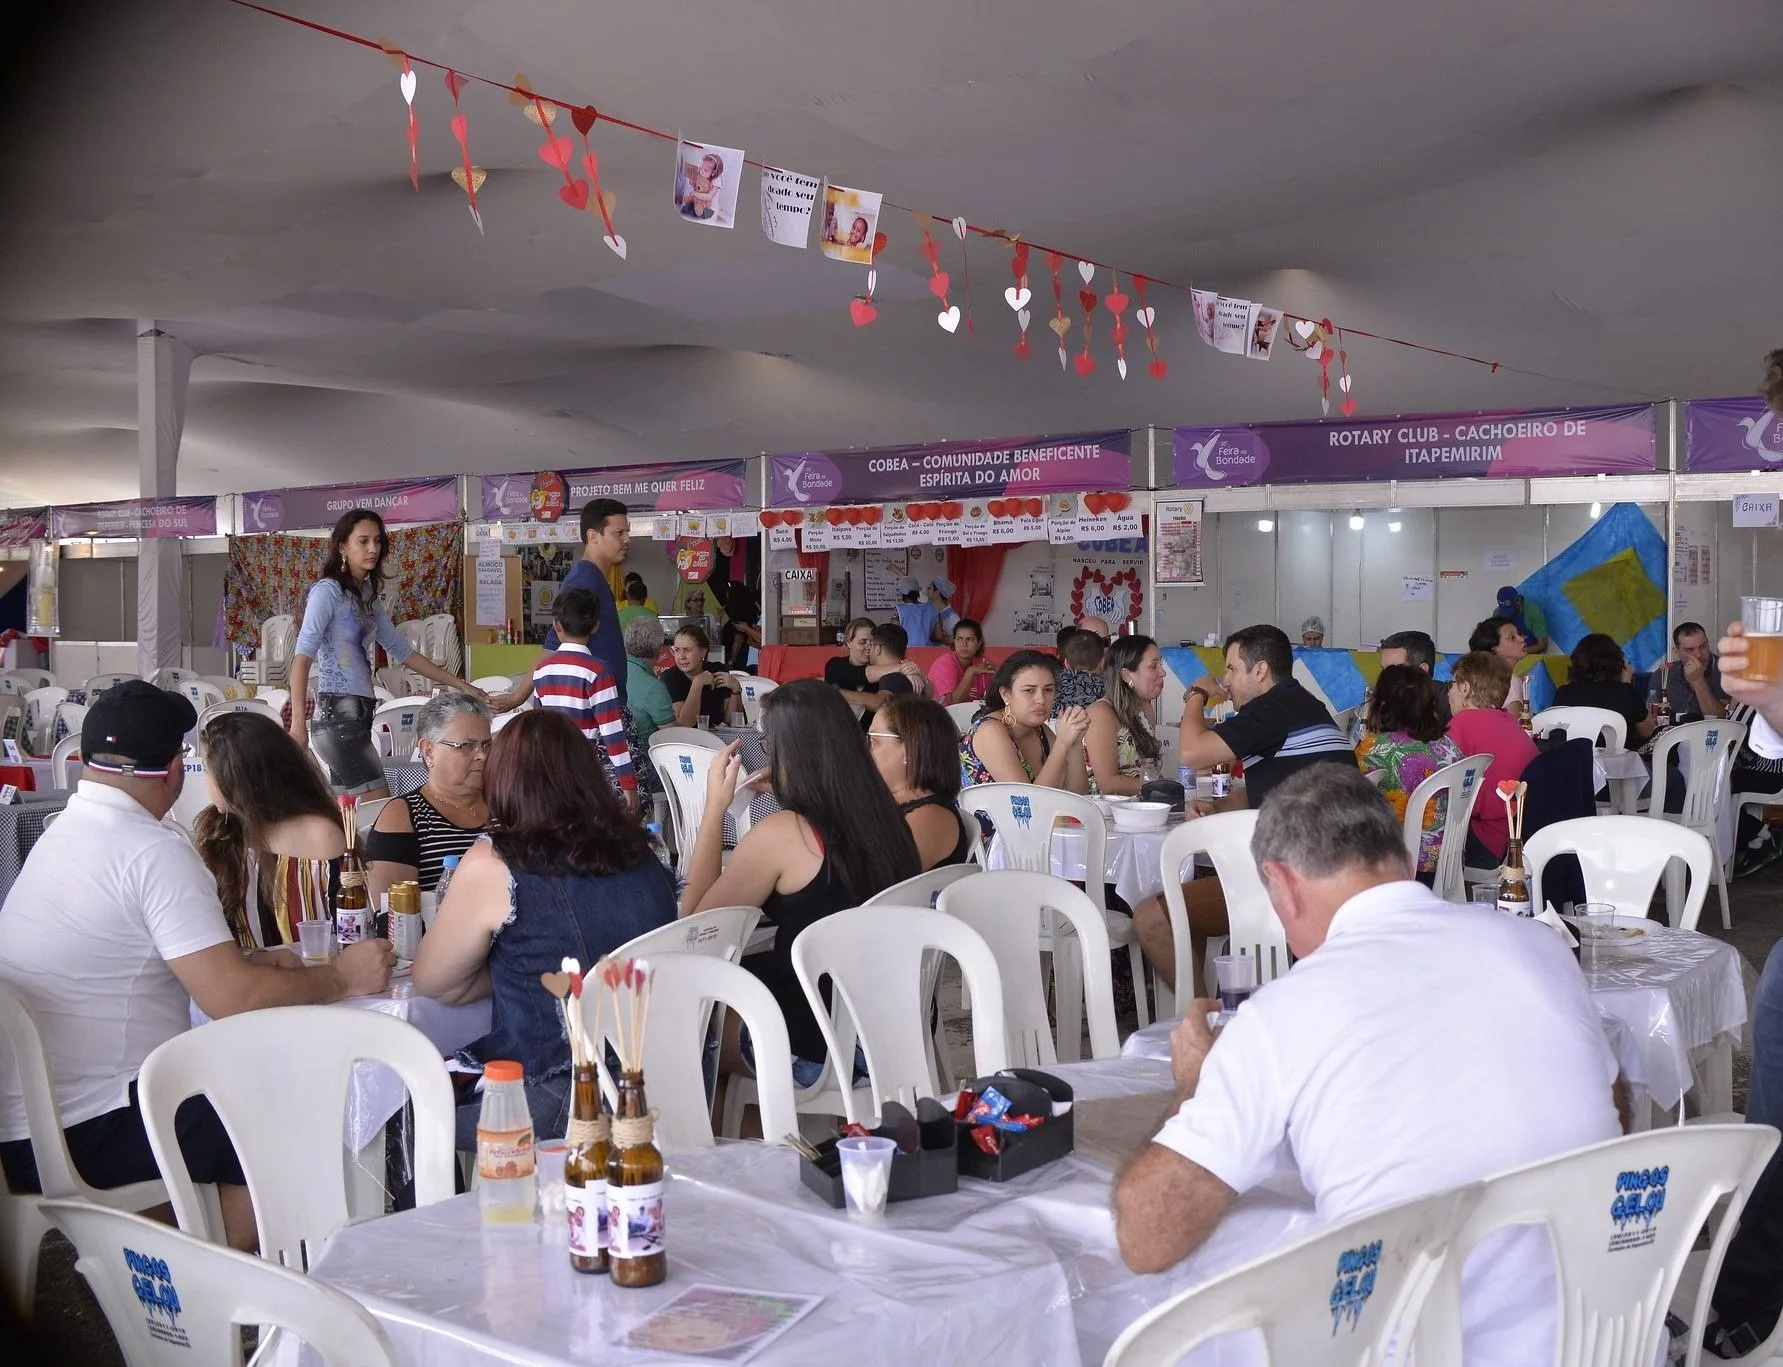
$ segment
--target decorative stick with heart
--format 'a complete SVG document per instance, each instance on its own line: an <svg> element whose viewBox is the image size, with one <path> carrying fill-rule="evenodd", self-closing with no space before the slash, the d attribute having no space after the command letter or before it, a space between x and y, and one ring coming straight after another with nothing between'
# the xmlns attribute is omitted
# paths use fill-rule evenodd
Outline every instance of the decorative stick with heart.
<svg viewBox="0 0 1783 1367"><path fill-rule="evenodd" d="M569 163L573 145L569 137L554 134L551 127L555 114L554 106L548 111L545 103L535 96L531 103L545 136L545 143L539 148L539 157L548 165L557 166L564 178L565 184L558 192L560 199L574 211L581 213L587 208L590 191L589 182L572 176L569 170Z"/></svg>
<svg viewBox="0 0 1783 1367"><path fill-rule="evenodd" d="M968 226L964 217L955 217L952 221L952 227L960 242L962 265L962 285L965 295L965 322L968 335L975 337L975 327L973 316L967 245Z"/></svg>
<svg viewBox="0 0 1783 1367"><path fill-rule="evenodd" d="M416 91L417 79L407 57L402 54L402 71L399 81L399 88L407 108L407 139L410 153L411 169L411 182L415 192L419 194L418 147L418 123L414 110L414 99Z"/></svg>
<svg viewBox="0 0 1783 1367"><path fill-rule="evenodd" d="M1030 250L1027 244L1018 239L1013 242L1011 266L1015 284L1004 291L1005 301L1016 314L1020 334L1013 352L1019 360L1025 361L1032 351L1027 334L1031 316L1028 306L1032 299L1027 274L1027 264Z"/></svg>
<svg viewBox="0 0 1783 1367"><path fill-rule="evenodd" d="M1124 342L1126 335L1126 326L1121 316L1130 301L1128 296L1119 291L1118 275L1111 272L1113 290L1103 297L1103 305L1114 318L1110 336L1116 348L1118 373L1123 382L1127 375L1127 368L1124 353Z"/></svg>
<svg viewBox="0 0 1783 1367"><path fill-rule="evenodd" d="M918 213L916 217L922 229L924 241L923 250L931 265L932 274L929 284L930 291L941 303L941 310L937 316L937 323L945 331L951 334L957 330L961 319L961 311L957 305L952 304L949 298L950 276L938 266L938 249L931 235L929 215Z"/></svg>
<svg viewBox="0 0 1783 1367"><path fill-rule="evenodd" d="M1338 361L1340 370L1339 387L1344 397L1340 403L1340 412L1347 418L1356 412L1358 404L1351 394L1351 378L1347 368L1347 350L1341 328L1338 332L1339 347L1338 352Z"/></svg>
<svg viewBox="0 0 1783 1367"><path fill-rule="evenodd" d="M480 235L484 234L477 198L477 185L468 148L468 123L460 108L459 95L466 82L455 70L448 69L443 79L452 96L454 115L450 125L455 138L460 146L464 179L463 184L467 197L469 209Z"/></svg>
<svg viewBox="0 0 1783 1367"><path fill-rule="evenodd" d="M1074 359L1075 368L1080 377L1087 377L1096 369L1096 362L1090 350L1093 327L1093 315L1098 303L1098 296L1086 286L1093 277L1094 267L1080 260L1079 265L1080 274L1084 274L1086 287L1078 292L1078 300L1084 311L1083 326L1083 351ZM1085 266L1089 267L1088 274L1083 273Z"/></svg>

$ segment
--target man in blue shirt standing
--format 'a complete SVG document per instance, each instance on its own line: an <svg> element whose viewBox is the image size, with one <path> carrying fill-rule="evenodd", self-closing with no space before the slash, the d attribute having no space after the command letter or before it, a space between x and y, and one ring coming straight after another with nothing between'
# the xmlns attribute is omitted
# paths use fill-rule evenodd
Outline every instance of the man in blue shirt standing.
<svg viewBox="0 0 1783 1367"><path fill-rule="evenodd" d="M598 622L587 644L590 652L604 667L617 688L620 708L627 707L627 661L617 608L608 579L609 572L623 564L629 553L629 516L623 503L602 497L585 504L579 517L583 552L562 581L559 593L581 588L594 595L599 605ZM490 699L491 705L500 712L520 706L533 692L530 675L513 691ZM557 650L559 640L554 626L545 637L546 652Z"/></svg>

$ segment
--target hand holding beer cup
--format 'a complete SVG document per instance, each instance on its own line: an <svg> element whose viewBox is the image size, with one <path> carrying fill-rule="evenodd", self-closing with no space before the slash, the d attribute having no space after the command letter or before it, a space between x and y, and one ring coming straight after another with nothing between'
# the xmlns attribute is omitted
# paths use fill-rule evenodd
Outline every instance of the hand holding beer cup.
<svg viewBox="0 0 1783 1367"><path fill-rule="evenodd" d="M1783 598L1742 598L1742 621L1731 624L1717 645L1723 687L1734 698L1755 708L1773 727L1783 731Z"/></svg>

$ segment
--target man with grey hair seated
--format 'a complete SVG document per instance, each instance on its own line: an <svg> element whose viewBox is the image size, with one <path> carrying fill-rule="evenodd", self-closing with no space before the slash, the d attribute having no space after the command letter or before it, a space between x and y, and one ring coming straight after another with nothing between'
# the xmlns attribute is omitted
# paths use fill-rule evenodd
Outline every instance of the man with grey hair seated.
<svg viewBox="0 0 1783 1367"><path fill-rule="evenodd" d="M663 648L665 634L660 618L654 615L635 619L628 623L623 632L627 663L627 698L633 734L629 736L635 755L647 756L650 738L658 728L674 724L674 704L656 671L655 664ZM640 777L654 779L653 767L646 763L638 763Z"/></svg>
<svg viewBox="0 0 1783 1367"><path fill-rule="evenodd" d="M438 693L423 706L417 720L417 743L429 777L418 790L385 802L365 843L369 891L374 901L395 882L418 880L424 893L436 890L445 858L462 855L487 830L489 816L483 793L484 768L491 746L491 711L477 696L449 690Z"/></svg>
<svg viewBox="0 0 1783 1367"><path fill-rule="evenodd" d="M1315 1200L1321 1219L1333 1223L1605 1140L1621 1133L1613 1091L1617 1069L1582 977L1563 943L1547 927L1485 907L1446 904L1409 875L1402 827L1384 796L1352 767L1320 764L1279 783L1260 809L1251 849L1297 964L1243 1003L1216 1038L1206 1022L1213 1001L1194 1001L1171 1039L1178 1105L1118 1178L1114 1199L1119 1243L1128 1266L1143 1273L1169 1268L1203 1244L1237 1198L1288 1165ZM1545 1231L1525 1226L1489 1235L1468 1261L1463 1280L1464 1354L1469 1367L1519 1367L1550 1360L1555 1333L1553 1265Z"/></svg>

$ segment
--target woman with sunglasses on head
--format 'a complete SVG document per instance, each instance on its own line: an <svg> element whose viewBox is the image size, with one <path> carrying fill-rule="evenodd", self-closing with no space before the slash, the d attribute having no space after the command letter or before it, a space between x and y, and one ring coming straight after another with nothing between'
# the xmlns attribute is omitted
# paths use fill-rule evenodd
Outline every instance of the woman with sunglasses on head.
<svg viewBox="0 0 1783 1367"><path fill-rule="evenodd" d="M417 741L429 778L419 789L384 804L365 844L368 886L373 902L397 882L417 880L425 893L436 890L446 856L462 856L488 828L489 814L484 794L485 764L492 745L489 708L468 693L443 692L424 705L417 720Z"/></svg>
<svg viewBox="0 0 1783 1367"><path fill-rule="evenodd" d="M388 539L384 522L377 512L357 507L344 514L333 529L322 577L309 589L290 669L291 715L288 729L301 748L313 747L328 769L334 792L376 799L390 796L386 776L370 735L376 705L367 640L384 649L393 662L445 687L462 690L487 703L483 693L416 652L390 620L382 599ZM314 720L307 716L306 701L312 664L317 672Z"/></svg>
<svg viewBox="0 0 1783 1367"><path fill-rule="evenodd" d="M957 727L942 706L932 700L906 695L891 698L878 710L867 733L872 760L915 839L923 872L939 866L964 864L970 856L974 839L962 822L956 805L961 790Z"/></svg>

